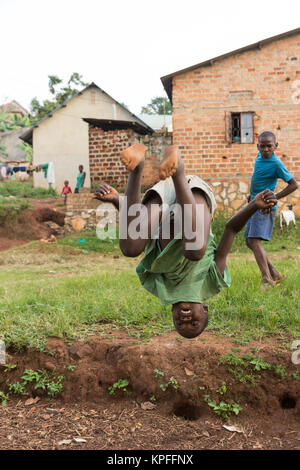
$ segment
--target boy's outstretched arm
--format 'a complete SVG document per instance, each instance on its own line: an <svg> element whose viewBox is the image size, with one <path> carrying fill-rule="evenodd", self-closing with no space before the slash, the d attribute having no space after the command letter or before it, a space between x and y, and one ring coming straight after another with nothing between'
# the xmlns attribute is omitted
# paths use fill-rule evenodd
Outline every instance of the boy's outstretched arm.
<svg viewBox="0 0 300 470"><path fill-rule="evenodd" d="M241 231L251 216L258 210L262 210L272 208L277 202L275 194L271 190L266 190L256 195L256 196L252 201L248 203L246 207L242 209L227 222L222 237L215 254L215 262L221 274L223 275L226 265L226 260L235 237L239 231Z"/></svg>

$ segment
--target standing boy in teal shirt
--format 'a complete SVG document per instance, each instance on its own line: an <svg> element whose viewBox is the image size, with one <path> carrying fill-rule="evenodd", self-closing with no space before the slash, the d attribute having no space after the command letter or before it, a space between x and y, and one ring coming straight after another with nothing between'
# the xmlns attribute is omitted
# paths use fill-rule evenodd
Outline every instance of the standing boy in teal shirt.
<svg viewBox="0 0 300 470"><path fill-rule="evenodd" d="M255 164L250 187L250 200L253 200L257 194L264 190L268 189L274 192L278 178L286 182L287 186L280 192L276 194L276 199L278 200L286 196L296 190L298 185L292 174L287 169L282 161L275 155L275 150L278 146L275 135L271 132L266 131L259 135L257 147L259 151ZM257 211L248 221L244 234L247 246L252 250L262 275L262 282L272 286L283 277L273 265L270 261L261 242L262 240L269 241L271 237L272 232L276 215L276 211L278 203L273 208L262 211Z"/></svg>

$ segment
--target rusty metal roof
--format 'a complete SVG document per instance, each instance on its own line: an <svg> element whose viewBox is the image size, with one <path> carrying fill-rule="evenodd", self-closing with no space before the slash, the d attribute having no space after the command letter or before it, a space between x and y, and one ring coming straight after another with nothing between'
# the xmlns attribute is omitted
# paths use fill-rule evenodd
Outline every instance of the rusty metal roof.
<svg viewBox="0 0 300 470"><path fill-rule="evenodd" d="M190 67L180 70L165 76L161 77L161 80L169 98L172 103L172 83L173 77L180 75L198 68L208 66L212 66L216 62L227 58L236 55L255 49L260 49L264 46L270 43L295 35L300 34L300 28L296 28L296 29L265 39L249 45L224 54L205 61L194 65Z"/></svg>

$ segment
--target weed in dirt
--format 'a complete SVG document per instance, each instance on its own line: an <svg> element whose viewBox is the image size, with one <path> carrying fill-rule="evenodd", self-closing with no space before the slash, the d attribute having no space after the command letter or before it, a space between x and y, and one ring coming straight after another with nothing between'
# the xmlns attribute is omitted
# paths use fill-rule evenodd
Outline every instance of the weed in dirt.
<svg viewBox="0 0 300 470"><path fill-rule="evenodd" d="M241 410L242 412L242 406L236 403L221 401L218 403L212 400L211 399L209 395L204 395L204 401L207 402L208 406L210 406L216 414L220 416L226 421L228 421L231 413L238 415Z"/></svg>
<svg viewBox="0 0 300 470"><path fill-rule="evenodd" d="M159 369L154 369L155 378L163 377L165 375L164 372L157 370Z"/></svg>
<svg viewBox="0 0 300 470"><path fill-rule="evenodd" d="M300 381L300 374L298 369L297 372L293 373L290 374L290 375L293 379L298 381L299 379Z"/></svg>
<svg viewBox="0 0 300 470"><path fill-rule="evenodd" d="M149 401L153 403L156 402L157 399L156 399L155 395L152 395L149 399Z"/></svg>
<svg viewBox="0 0 300 470"><path fill-rule="evenodd" d="M230 354L226 355L222 355L220 358L219 363L222 364L227 364L237 366L245 366L246 364L244 360L240 357L235 354Z"/></svg>
<svg viewBox="0 0 300 470"><path fill-rule="evenodd" d="M5 406L7 402L9 399L9 395L4 393L5 392L0 391L0 398L2 406Z"/></svg>
<svg viewBox="0 0 300 470"><path fill-rule="evenodd" d="M4 372L7 372L13 370L17 367L15 364L11 364L8 363L4 364Z"/></svg>
<svg viewBox="0 0 300 470"><path fill-rule="evenodd" d="M284 380L286 376L286 372L285 367L281 364L274 364L273 367L274 373L280 377L280 380Z"/></svg>
<svg viewBox="0 0 300 470"><path fill-rule="evenodd" d="M260 379L260 376L256 376L251 373L246 373L245 370L240 367L235 367L237 368L229 368L228 370L234 377L237 381L245 384L248 383L254 385L256 384L258 379Z"/></svg>
<svg viewBox="0 0 300 470"><path fill-rule="evenodd" d="M219 389L216 390L216 392L222 395L224 395L226 393L227 389L226 383L223 380L222 384Z"/></svg>
<svg viewBox="0 0 300 470"><path fill-rule="evenodd" d="M41 389L44 391L46 395L53 398L58 396L63 390L63 386L61 382L64 380L64 376L53 377L55 376L44 370L35 371L31 369L25 369L23 376L21 376L22 382L18 382L9 384L9 389L10 393L17 394L26 395L28 394L27 387L30 384L34 384L34 390Z"/></svg>
<svg viewBox="0 0 300 470"><path fill-rule="evenodd" d="M122 390L127 396L129 393L127 390L128 384L129 386L129 381L126 379L119 379L119 380L112 385L113 386L108 387L109 394L114 395L117 390Z"/></svg>
<svg viewBox="0 0 300 470"><path fill-rule="evenodd" d="M77 366L75 365L67 365L69 366L64 366L65 369L73 372L74 371L75 371Z"/></svg>
<svg viewBox="0 0 300 470"><path fill-rule="evenodd" d="M22 395L26 395L27 393L25 387L26 384L18 382L14 383L11 383L9 386L9 392L14 393L12 394Z"/></svg>
<svg viewBox="0 0 300 470"><path fill-rule="evenodd" d="M178 381L174 377L170 377L169 381L168 382L164 384L160 384L160 388L165 392L168 388L170 386L174 387L172 388L176 390L180 389L179 388L179 384Z"/></svg>

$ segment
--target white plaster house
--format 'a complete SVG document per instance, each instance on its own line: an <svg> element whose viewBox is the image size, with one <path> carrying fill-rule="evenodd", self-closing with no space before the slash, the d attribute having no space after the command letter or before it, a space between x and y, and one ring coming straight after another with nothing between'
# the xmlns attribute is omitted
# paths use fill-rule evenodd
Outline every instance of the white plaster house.
<svg viewBox="0 0 300 470"><path fill-rule="evenodd" d="M79 165L83 165L86 173L85 187L90 187L89 152L89 137L88 133L89 125L84 119L98 119L110 121L118 121L133 123L143 127L150 133L155 132L149 126L93 83L91 84L58 107L39 121L22 135L21 139L33 145L33 165L53 162L55 175L55 188L59 193L63 187L64 181L68 180L73 192L75 188ZM47 188L48 184L42 172L34 172L34 186Z"/></svg>

